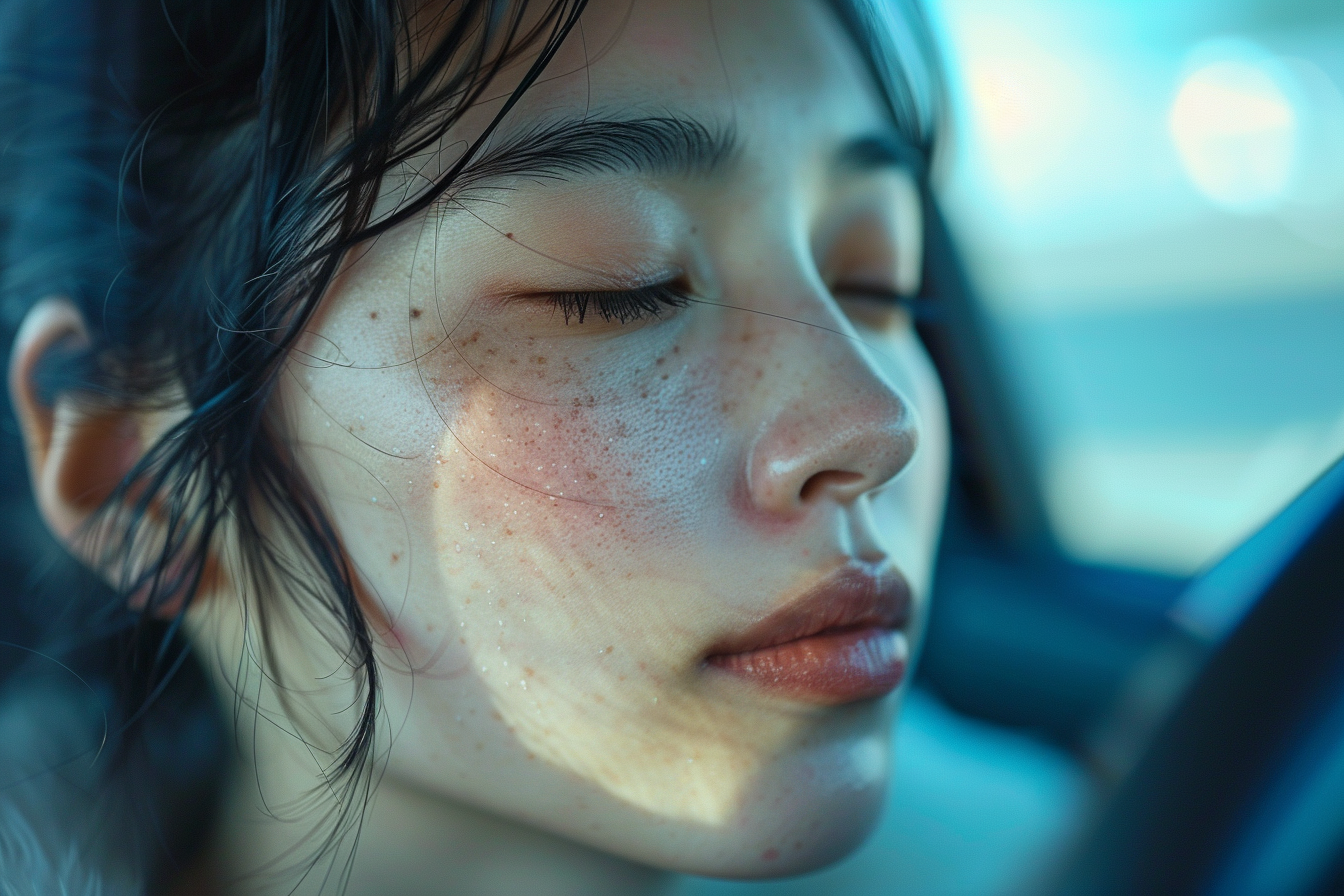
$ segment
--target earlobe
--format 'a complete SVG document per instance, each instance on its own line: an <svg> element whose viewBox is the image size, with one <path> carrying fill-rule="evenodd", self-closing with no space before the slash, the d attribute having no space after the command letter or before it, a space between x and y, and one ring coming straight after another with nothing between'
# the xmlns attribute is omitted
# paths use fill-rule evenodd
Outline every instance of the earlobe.
<svg viewBox="0 0 1344 896"><path fill-rule="evenodd" d="M88 344L88 334L81 314L69 300L62 298L43 299L29 311L17 335L9 369L10 397L23 437L35 500L48 527L78 555L79 551L71 539L136 463L143 449L139 419L133 409L98 407L71 394L44 395L37 373L43 360L56 346Z"/></svg>

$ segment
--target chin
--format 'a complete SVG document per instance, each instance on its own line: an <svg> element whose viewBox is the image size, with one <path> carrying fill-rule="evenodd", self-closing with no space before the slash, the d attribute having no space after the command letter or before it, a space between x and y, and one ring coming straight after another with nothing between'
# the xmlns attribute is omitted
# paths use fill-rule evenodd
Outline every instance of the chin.
<svg viewBox="0 0 1344 896"><path fill-rule="evenodd" d="M818 805L795 803L792 812L783 812L777 817L762 817L733 832L722 832L709 843L705 854L679 856L676 870L702 876L733 879L756 880L793 876L819 870L847 857L864 843L876 827L884 804L885 785L866 792L851 794L849 799Z"/></svg>
<svg viewBox="0 0 1344 896"><path fill-rule="evenodd" d="M796 875L818 870L844 858L861 846L875 829L885 804L891 769L890 725L880 732L863 737L798 749L777 763L746 796L739 811L719 829L704 832L700 849L689 849L674 858L673 870L702 876L742 879L764 879Z"/></svg>

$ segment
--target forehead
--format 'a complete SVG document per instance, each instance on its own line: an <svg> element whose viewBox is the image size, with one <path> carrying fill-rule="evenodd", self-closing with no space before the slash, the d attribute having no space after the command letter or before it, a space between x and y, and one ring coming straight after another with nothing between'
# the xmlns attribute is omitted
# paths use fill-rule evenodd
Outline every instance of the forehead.
<svg viewBox="0 0 1344 896"><path fill-rule="evenodd" d="M746 143L773 146L792 135L839 138L879 128L886 122L876 90L855 48L822 0L594 0L539 82L527 92L509 117L512 122L617 110L650 114L687 114L704 120L730 123Z"/></svg>

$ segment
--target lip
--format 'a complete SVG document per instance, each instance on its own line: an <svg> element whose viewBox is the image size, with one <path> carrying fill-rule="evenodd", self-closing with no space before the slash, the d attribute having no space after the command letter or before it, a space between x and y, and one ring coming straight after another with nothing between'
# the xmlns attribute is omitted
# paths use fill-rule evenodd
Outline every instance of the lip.
<svg viewBox="0 0 1344 896"><path fill-rule="evenodd" d="M706 655L706 665L786 698L821 705L837 705L881 697L896 689L905 677L910 650L904 630L910 619L912 600L908 582L893 566L872 567L849 564L841 568L743 632L718 643Z"/></svg>

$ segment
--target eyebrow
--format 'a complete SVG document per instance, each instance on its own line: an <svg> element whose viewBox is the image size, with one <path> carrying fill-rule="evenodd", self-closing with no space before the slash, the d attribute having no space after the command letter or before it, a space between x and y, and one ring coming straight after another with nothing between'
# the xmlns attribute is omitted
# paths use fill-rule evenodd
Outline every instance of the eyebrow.
<svg viewBox="0 0 1344 896"><path fill-rule="evenodd" d="M687 116L668 115L628 119L590 118L550 120L505 135L464 167L452 192L456 194L491 181L515 177L560 181L572 176L626 174L688 178L713 176L731 167L742 151L742 143L732 125L706 123ZM830 165L837 171L862 173L882 169L920 170L923 161L918 151L893 128L863 135L846 143L836 151Z"/></svg>
<svg viewBox="0 0 1344 896"><path fill-rule="evenodd" d="M677 116L656 116L633 119L582 118L546 122L506 135L465 166L458 181L459 188L478 186L484 181L513 177L562 180L569 176L635 173L657 176L708 177L730 166L742 148L734 127L707 124L692 118Z"/></svg>

